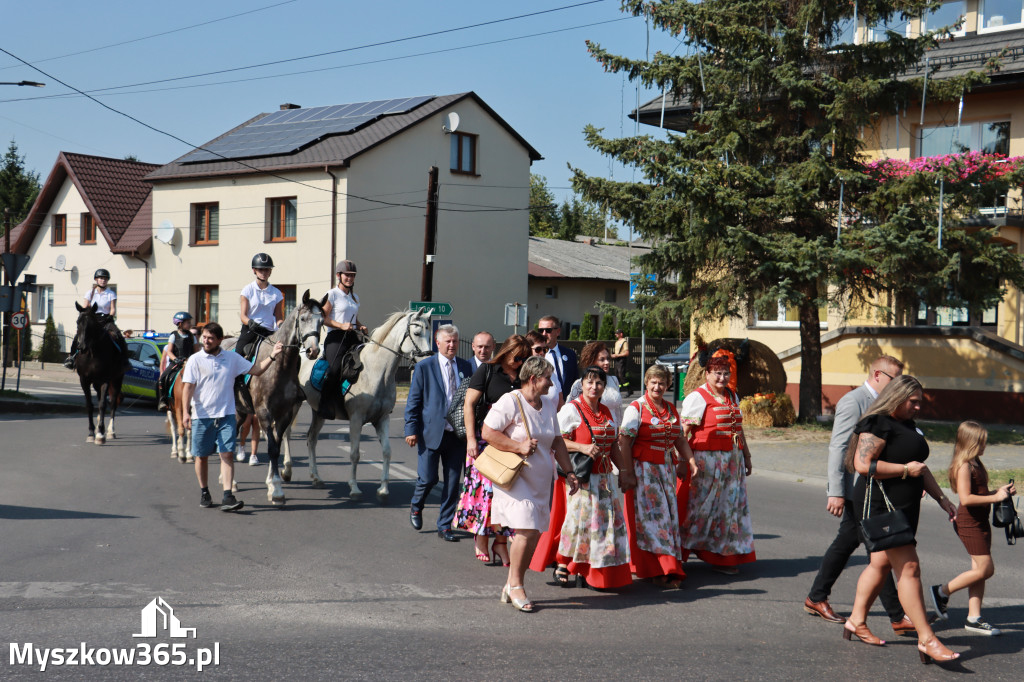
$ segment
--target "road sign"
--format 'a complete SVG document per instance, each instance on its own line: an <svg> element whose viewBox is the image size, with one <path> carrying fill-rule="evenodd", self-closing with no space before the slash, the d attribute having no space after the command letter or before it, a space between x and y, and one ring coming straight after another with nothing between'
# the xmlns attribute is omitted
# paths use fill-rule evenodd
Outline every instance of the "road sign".
<svg viewBox="0 0 1024 682"><path fill-rule="evenodd" d="M637 294L642 295L653 293L653 286L650 285L656 282L657 278L655 274L630 273L630 287L629 302L635 302Z"/></svg>
<svg viewBox="0 0 1024 682"><path fill-rule="evenodd" d="M11 319L11 324L13 328L18 329L22 329L26 326L27 322L27 314L19 312L14 314Z"/></svg>
<svg viewBox="0 0 1024 682"><path fill-rule="evenodd" d="M9 278L12 283L17 281L18 277L27 265L30 259L30 256L23 254L5 253L0 255L4 269L6 270Z"/></svg>
<svg viewBox="0 0 1024 682"><path fill-rule="evenodd" d="M447 316L452 314L453 310L452 304L445 302L421 301L410 301L409 305L411 310L415 310L428 309L432 315L438 315Z"/></svg>
<svg viewBox="0 0 1024 682"><path fill-rule="evenodd" d="M515 303L507 303L505 306L505 325L510 326L525 326L527 321L527 313L525 304Z"/></svg>

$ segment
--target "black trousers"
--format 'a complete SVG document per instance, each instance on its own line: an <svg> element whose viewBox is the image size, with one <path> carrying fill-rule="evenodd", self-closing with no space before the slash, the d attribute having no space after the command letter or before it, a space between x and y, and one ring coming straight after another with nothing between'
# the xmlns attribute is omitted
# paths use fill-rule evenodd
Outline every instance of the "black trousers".
<svg viewBox="0 0 1024 682"><path fill-rule="evenodd" d="M846 499L837 535L823 556L820 568L815 578L808 596L814 603L828 600L833 586L844 569L850 557L861 543L858 520L853 501ZM904 610L899 601L896 585L891 570L886 576L880 592L880 599L891 621L896 622L904 618Z"/></svg>

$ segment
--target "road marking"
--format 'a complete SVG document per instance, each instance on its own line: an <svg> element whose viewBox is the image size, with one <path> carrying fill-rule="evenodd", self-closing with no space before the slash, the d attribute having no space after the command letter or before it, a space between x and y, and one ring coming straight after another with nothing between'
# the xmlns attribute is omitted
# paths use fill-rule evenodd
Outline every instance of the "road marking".
<svg viewBox="0 0 1024 682"><path fill-rule="evenodd" d="M389 480L396 481L415 481L418 477L417 472L399 463L392 461L389 466ZM383 472L383 461L365 459L361 457L359 465L369 465L378 470ZM339 445L338 448L340 450L351 459L351 451L347 445ZM398 478L393 475L397 472L402 478Z"/></svg>

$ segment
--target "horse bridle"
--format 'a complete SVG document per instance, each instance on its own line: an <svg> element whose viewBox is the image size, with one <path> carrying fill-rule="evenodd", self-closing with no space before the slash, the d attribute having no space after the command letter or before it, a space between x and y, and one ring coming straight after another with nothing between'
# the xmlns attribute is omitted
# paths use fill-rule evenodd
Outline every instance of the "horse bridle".
<svg viewBox="0 0 1024 682"><path fill-rule="evenodd" d="M411 323L406 326L405 332L399 343L399 351L396 351L374 340L368 335L357 330L357 334L363 338L365 343L371 343L377 346L411 362L415 362L417 358L427 357L433 354L432 351L424 351L419 349L410 332ZM413 347L417 349L411 354L404 353L400 350L403 346L406 339L411 340Z"/></svg>
<svg viewBox="0 0 1024 682"><path fill-rule="evenodd" d="M322 323L317 325L317 328L313 331L308 332L302 336L296 344L282 344L282 348L302 348L306 339L310 337L317 337L319 343L320 327ZM295 335L299 336L299 325L300 315L296 313L295 326ZM323 315L322 310L321 312L321 318Z"/></svg>

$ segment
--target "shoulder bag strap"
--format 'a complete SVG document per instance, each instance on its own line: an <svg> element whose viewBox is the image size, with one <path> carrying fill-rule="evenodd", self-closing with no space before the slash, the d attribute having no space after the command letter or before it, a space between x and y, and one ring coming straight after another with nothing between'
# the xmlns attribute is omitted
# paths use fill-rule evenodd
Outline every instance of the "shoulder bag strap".
<svg viewBox="0 0 1024 682"><path fill-rule="evenodd" d="M577 410L579 414L584 425L586 425L587 429L590 434L592 441L595 445L597 442L593 431L590 425L582 411L580 405L575 399L572 403Z"/></svg>
<svg viewBox="0 0 1024 682"><path fill-rule="evenodd" d="M521 418L522 418L523 426L527 433L527 440L532 439L528 423L522 405L520 396L517 392L513 392L513 395L516 400Z"/></svg>

